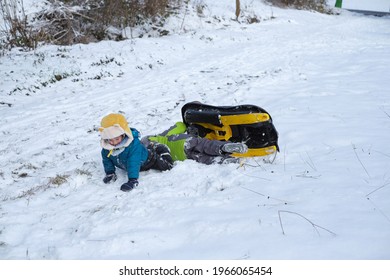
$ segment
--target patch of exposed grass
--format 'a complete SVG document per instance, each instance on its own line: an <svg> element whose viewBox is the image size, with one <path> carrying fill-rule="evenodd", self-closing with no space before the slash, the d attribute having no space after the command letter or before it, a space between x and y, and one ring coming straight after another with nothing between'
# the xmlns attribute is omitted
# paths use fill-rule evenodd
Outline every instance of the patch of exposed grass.
<svg viewBox="0 0 390 280"><path fill-rule="evenodd" d="M71 176L67 175L57 175L53 178L50 178L49 180L49 184L51 185L55 185L59 186L67 182L67 179Z"/></svg>

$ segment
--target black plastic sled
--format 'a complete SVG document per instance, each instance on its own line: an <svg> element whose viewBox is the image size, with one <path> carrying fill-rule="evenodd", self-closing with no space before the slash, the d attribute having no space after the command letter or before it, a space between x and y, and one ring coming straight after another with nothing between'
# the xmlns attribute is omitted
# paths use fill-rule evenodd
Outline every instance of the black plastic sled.
<svg viewBox="0 0 390 280"><path fill-rule="evenodd" d="M218 140L236 142L244 142L248 147L248 152L244 154L232 154L236 157L248 157L269 155L279 151L278 142L278 133L268 112L258 106L252 105L224 106L216 106L208 105L197 102L186 103L182 108L182 114L183 122L187 125L188 133L196 133L198 136L213 140Z"/></svg>

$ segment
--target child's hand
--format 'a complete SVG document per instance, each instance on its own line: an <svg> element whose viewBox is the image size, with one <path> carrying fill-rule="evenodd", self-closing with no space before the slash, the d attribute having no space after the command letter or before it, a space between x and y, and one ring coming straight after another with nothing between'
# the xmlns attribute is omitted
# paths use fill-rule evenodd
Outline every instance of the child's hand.
<svg viewBox="0 0 390 280"><path fill-rule="evenodd" d="M129 181L123 184L122 183L121 190L127 192L131 190L135 187L138 186L138 180L133 178L132 178L130 179L129 180Z"/></svg>
<svg viewBox="0 0 390 280"><path fill-rule="evenodd" d="M114 173L110 173L112 174L106 174L106 175L103 180L104 183L106 184L112 181L113 182L115 182L117 178L116 174Z"/></svg>

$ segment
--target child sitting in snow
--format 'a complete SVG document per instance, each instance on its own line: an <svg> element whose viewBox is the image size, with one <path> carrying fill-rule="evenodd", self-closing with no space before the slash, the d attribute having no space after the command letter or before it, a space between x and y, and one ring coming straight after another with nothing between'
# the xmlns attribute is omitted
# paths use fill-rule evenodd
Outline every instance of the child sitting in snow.
<svg viewBox="0 0 390 280"><path fill-rule="evenodd" d="M209 164L216 162L223 162L232 153L245 153L247 150L247 145L240 143L233 143L215 140L210 140L198 137L190 134L186 134L186 127L184 123L179 122L174 126L160 134L155 136L148 136L139 141L139 132L133 128L129 128L128 124L124 116L120 114L109 114L102 119L99 130L101 134L102 157L104 169L106 175L103 180L104 183L114 182L117 178L115 172L117 167L127 171L128 181L121 186L121 191L129 191L138 185L139 172L151 169L155 169L163 171L173 168L173 161L179 160L192 159L202 163Z"/></svg>
<svg viewBox="0 0 390 280"><path fill-rule="evenodd" d="M172 158L170 157L168 148L163 145L156 145L153 151L148 150L139 140L139 132L133 128L129 128L128 124L124 116L120 114L109 114L102 119L100 128L102 152L101 152L104 169L106 175L103 180L104 183L114 182L117 178L115 171L117 167L127 171L128 181L120 186L122 191L129 191L138 185L139 172L151 169L157 169L162 171L169 170L173 164Z"/></svg>

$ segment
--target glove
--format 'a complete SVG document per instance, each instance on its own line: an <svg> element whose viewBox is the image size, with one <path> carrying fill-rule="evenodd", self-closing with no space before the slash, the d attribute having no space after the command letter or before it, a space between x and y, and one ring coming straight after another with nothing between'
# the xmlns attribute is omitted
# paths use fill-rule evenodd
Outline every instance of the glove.
<svg viewBox="0 0 390 280"><path fill-rule="evenodd" d="M133 178L129 179L127 183L122 184L121 189L123 191L127 192L133 189L134 187L138 186L138 180Z"/></svg>
<svg viewBox="0 0 390 280"><path fill-rule="evenodd" d="M115 182L117 178L117 177L115 173L110 173L112 174L106 174L106 175L103 180L104 183L106 184L112 182L110 181Z"/></svg>

